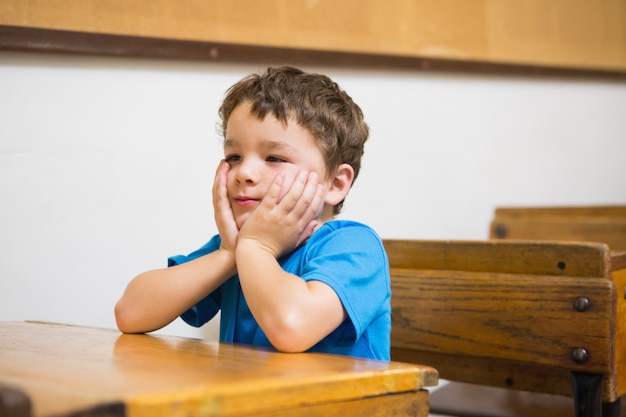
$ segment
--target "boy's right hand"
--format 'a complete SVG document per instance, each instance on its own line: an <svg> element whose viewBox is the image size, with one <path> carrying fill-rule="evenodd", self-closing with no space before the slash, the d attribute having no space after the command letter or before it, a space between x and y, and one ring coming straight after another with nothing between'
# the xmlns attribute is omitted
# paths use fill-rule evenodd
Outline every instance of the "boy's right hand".
<svg viewBox="0 0 626 417"><path fill-rule="evenodd" d="M227 190L227 174L231 166L223 159L218 166L215 177L212 192L214 211L214 216L218 232L221 238L221 249L225 250L232 254L234 263L235 251L239 232L230 203Z"/></svg>
<svg viewBox="0 0 626 417"><path fill-rule="evenodd" d="M284 178L283 174L277 174L266 194L259 205L248 218L240 230L238 247L241 247L243 241L250 242L255 246L263 249L275 258L292 251L309 238L318 224L324 201L324 188L318 181L318 174L301 170L283 196Z"/></svg>

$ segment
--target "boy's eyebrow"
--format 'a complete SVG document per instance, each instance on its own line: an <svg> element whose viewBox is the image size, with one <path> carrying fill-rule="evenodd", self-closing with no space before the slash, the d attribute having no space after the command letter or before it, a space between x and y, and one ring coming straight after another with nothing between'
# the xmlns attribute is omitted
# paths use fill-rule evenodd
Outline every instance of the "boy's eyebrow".
<svg viewBox="0 0 626 417"><path fill-rule="evenodd" d="M230 146L231 147L236 145L237 143L234 139L228 138L223 142L223 147L225 148Z"/></svg>
<svg viewBox="0 0 626 417"><path fill-rule="evenodd" d="M296 148L287 142L267 139L267 140L260 140L260 146L267 149L272 150L282 150L288 152L292 152L296 150ZM235 147L240 143L235 139L231 138L227 138L224 142L223 148L231 147Z"/></svg>
<svg viewBox="0 0 626 417"><path fill-rule="evenodd" d="M290 144L282 141L268 140L264 140L261 144L262 146L272 150L283 150L288 152L292 152L296 150L296 148Z"/></svg>

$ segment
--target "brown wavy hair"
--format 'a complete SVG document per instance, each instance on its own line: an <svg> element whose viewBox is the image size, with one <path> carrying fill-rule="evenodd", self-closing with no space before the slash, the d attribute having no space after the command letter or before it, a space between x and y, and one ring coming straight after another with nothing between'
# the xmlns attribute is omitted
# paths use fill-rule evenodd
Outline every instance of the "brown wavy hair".
<svg viewBox="0 0 626 417"><path fill-rule="evenodd" d="M286 125L290 119L294 120L311 134L323 155L328 175L332 175L341 164L347 163L354 169L354 180L358 176L365 144L370 131L364 120L362 111L346 92L327 76L313 73L307 73L297 68L289 66L269 67L264 73L249 75L228 89L219 111L221 122L219 129L222 136L226 137L226 129L229 118L236 106L244 102L251 102L251 111L261 119L270 114ZM335 214L339 213L343 205L343 201L334 208Z"/></svg>

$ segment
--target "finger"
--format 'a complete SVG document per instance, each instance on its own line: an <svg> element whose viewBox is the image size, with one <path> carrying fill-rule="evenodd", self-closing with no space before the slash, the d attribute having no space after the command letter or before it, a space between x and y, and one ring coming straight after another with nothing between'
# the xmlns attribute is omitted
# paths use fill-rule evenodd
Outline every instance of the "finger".
<svg viewBox="0 0 626 417"><path fill-rule="evenodd" d="M222 174L226 174L230 168L230 164L223 159L222 159L218 165L216 169L216 178L218 177Z"/></svg>
<svg viewBox="0 0 626 417"><path fill-rule="evenodd" d="M319 217L324 206L324 188L322 184L317 184L313 200L311 201L310 208L313 212L315 217Z"/></svg>
<svg viewBox="0 0 626 417"><path fill-rule="evenodd" d="M310 203L307 207L305 212L301 217L301 221L307 222L303 230L299 236L297 246L298 246L309 238L314 232L319 224L319 217L320 217L324 206L323 202L324 188L320 183L315 188L315 193Z"/></svg>
<svg viewBox="0 0 626 417"><path fill-rule="evenodd" d="M223 159L217 167L213 187L213 203L214 217L218 232L221 237L221 248L233 251L236 246L237 238L239 232L238 227L233 214L227 189L228 179L228 173L230 169L230 164Z"/></svg>
<svg viewBox="0 0 626 417"><path fill-rule="evenodd" d="M318 177L317 173L313 172L308 175L306 182L297 202L292 209L293 214L299 217L305 217L310 218L316 215L321 199L322 186L318 182Z"/></svg>
<svg viewBox="0 0 626 417"><path fill-rule="evenodd" d="M294 180L289 189L281 199L278 203L280 203L286 211L291 211L298 202L301 197L306 185L309 176L309 172L305 170L301 170L296 176Z"/></svg>
<svg viewBox="0 0 626 417"><path fill-rule="evenodd" d="M284 182L284 178L283 174L277 174L269 188L261 203L262 204L272 207L278 203L283 186Z"/></svg>
<svg viewBox="0 0 626 417"><path fill-rule="evenodd" d="M220 184L220 183L226 175L229 169L229 165L225 160L221 160L216 169L214 178L213 189L216 189Z"/></svg>
<svg viewBox="0 0 626 417"><path fill-rule="evenodd" d="M301 198L307 202L307 205L310 205L316 201L321 197L321 192L323 188L319 181L318 175L316 172L312 172L309 176L304 190L302 194Z"/></svg>
<svg viewBox="0 0 626 417"><path fill-rule="evenodd" d="M213 187L213 198L214 204L223 203L225 199L227 202L227 174L230 168L230 166L226 161L222 160L218 166L215 177Z"/></svg>

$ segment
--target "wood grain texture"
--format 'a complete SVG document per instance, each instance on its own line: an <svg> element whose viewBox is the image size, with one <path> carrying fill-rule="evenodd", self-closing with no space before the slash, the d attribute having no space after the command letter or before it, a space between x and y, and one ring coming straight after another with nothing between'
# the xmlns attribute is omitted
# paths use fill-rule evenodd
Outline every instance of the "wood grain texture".
<svg viewBox="0 0 626 417"><path fill-rule="evenodd" d="M611 279L616 288L617 300L615 346L617 385L617 392L626 393L626 327L623 323L626 313L626 206L565 206L563 207L502 207L495 210L489 233L492 239L521 239L601 242L608 245L612 252L611 263L612 272Z"/></svg>
<svg viewBox="0 0 626 417"><path fill-rule="evenodd" d="M437 384L437 372L431 367L318 354L285 354L247 346L207 342L195 339L142 335L125 335L115 331L38 323L10 323L0 323L0 383L26 393L32 402L35 416L56 416L79 412L88 415L96 410L123 410L127 416L223 416L266 415L302 416L308 408L326 413L345 413L352 409L380 415L381 404L388 403L387 395L394 395L397 410L412 410L427 414L427 395L419 393L422 388Z"/></svg>
<svg viewBox="0 0 626 417"><path fill-rule="evenodd" d="M611 321L615 311L615 293L609 280L531 275L474 273L459 271L440 271L392 269L392 305L394 346L406 348L419 345L422 350L453 353L470 356L479 356L553 366L593 373L608 373L613 366ZM590 299L591 306L588 311L581 312L574 310L573 303L580 295ZM575 348L585 348L589 353L589 359L580 365L571 360Z"/></svg>
<svg viewBox="0 0 626 417"><path fill-rule="evenodd" d="M472 272L513 273L535 275L566 276L581 276L605 278L610 270L611 260L609 248L605 245L597 243L577 243L534 241L516 241L512 240L502 241L445 241L423 240L396 240L388 239L384 241L391 268L408 269L454 270Z"/></svg>
<svg viewBox="0 0 626 417"><path fill-rule="evenodd" d="M528 363L522 364L514 359L506 360L484 357L460 355L454 352L450 353L432 352L414 347L408 348L401 348L392 346L392 357L396 360L411 363L422 363L437 364L441 378L451 381L470 383L501 388L521 390L562 395L572 397L572 389L571 374L569 370L537 365ZM611 383L615 382L606 379L604 388L611 390Z"/></svg>
<svg viewBox="0 0 626 417"><path fill-rule="evenodd" d="M444 379L572 396L571 371L603 374L603 399L611 402L625 393L624 378L624 317L624 271L613 271L611 250L606 244L544 241L413 241L385 240L384 244L389 256L392 284L392 358L400 361L428 363L436 367ZM573 355L576 349L584 349L588 357L578 362Z"/></svg>
<svg viewBox="0 0 626 417"><path fill-rule="evenodd" d="M613 339L614 368L603 380L604 401L613 401L626 393L626 327L623 322L626 315L626 212L626 206L569 206L565 207L509 207L496 209L490 228L490 238L495 239L518 239L602 242L611 248L611 280L616 290L615 332ZM565 397L543 394L548 393L570 395L572 388L568 381L569 372L558 373L555 369L548 370L529 365L521 369L522 373L514 367L509 367L506 362L500 363L472 361L471 366L463 368L452 365L453 361L438 357L427 363L447 363L440 369L443 375L449 375L456 381L477 382L476 376L472 371L489 368L489 380L483 378L482 382L490 386L483 386L453 382L437 392L431 399L432 411L438 414L463 415L479 415L518 416L522 415L553 416L574 415L574 403ZM403 350L393 355L406 361L419 355L421 360L428 361L428 357L409 350ZM604 403L606 415L614 415L620 407L619 403ZM626 412L626 402L621 398L621 413ZM502 387L524 390L534 390L535 392L502 389ZM465 372L457 371L465 368Z"/></svg>
<svg viewBox="0 0 626 417"><path fill-rule="evenodd" d="M522 207L496 208L490 227L489 236L493 239L565 240L570 241L589 241L605 243L613 250L626 250L626 206L580 206L578 207Z"/></svg>
<svg viewBox="0 0 626 417"><path fill-rule="evenodd" d="M323 404L304 408L302 407L295 409L267 412L269 413L255 413L252 417L343 417L347 416L364 417L381 417L398 416L427 417L429 414L429 409L423 405L429 403L429 395L427 391L422 390L420 391L388 395L381 397L361 399L357 401L349 401L339 404Z"/></svg>
<svg viewBox="0 0 626 417"><path fill-rule="evenodd" d="M146 3L139 0L4 0L0 5L0 25L147 38L259 46L263 47L426 58L459 61L626 72L626 6L622 0L603 0L601 8L593 0L527 0L512 2L493 0L396 0L385 2L374 0L354 0L338 2L329 0L298 2L275 0L260 2L220 0L211 1L193 0L182 2L163 0Z"/></svg>

